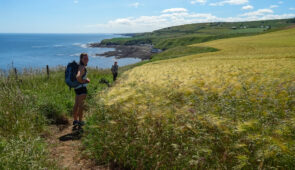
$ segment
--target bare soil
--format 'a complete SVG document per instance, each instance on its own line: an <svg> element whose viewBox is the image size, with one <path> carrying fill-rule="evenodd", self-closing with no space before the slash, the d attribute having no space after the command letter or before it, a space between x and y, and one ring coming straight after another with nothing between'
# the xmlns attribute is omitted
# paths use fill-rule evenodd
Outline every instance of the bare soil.
<svg viewBox="0 0 295 170"><path fill-rule="evenodd" d="M80 140L83 135L82 131L72 131L72 126L68 124L66 125L53 125L49 127L50 132L47 137L47 142L49 145L49 150L51 155L51 159L55 160L60 168L62 169L81 170L106 170L111 168L108 166L97 165L94 160L89 159L87 156L82 154L82 150L83 150L82 144ZM72 120L68 121L72 123Z"/></svg>

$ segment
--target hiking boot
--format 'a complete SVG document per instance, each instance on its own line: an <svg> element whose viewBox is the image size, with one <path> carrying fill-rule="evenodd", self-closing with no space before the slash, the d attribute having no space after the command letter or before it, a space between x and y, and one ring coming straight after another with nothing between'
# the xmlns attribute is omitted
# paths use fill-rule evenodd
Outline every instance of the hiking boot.
<svg viewBox="0 0 295 170"><path fill-rule="evenodd" d="M79 126L79 121L78 120L74 120L73 122L73 126L72 130L74 131L79 129L80 125Z"/></svg>
<svg viewBox="0 0 295 170"><path fill-rule="evenodd" d="M79 124L79 121L78 120L74 120L73 122L73 126L75 126Z"/></svg>
<svg viewBox="0 0 295 170"><path fill-rule="evenodd" d="M85 122L83 121L79 121L78 125L79 123L79 126L84 126L85 124Z"/></svg>

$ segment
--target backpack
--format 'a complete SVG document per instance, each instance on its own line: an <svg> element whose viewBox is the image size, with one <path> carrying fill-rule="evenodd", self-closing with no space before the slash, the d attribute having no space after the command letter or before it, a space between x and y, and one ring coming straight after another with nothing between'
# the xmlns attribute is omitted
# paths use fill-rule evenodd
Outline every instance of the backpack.
<svg viewBox="0 0 295 170"><path fill-rule="evenodd" d="M74 61L70 63L69 63L66 68L65 73L65 81L67 85L68 85L70 89L73 88L74 88L81 84L77 81L76 76L78 71L79 65Z"/></svg>

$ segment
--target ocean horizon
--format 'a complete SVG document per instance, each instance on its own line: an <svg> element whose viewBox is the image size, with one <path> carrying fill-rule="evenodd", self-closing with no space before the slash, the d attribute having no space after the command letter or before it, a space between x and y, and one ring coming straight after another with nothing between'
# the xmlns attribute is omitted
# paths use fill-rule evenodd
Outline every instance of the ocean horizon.
<svg viewBox="0 0 295 170"><path fill-rule="evenodd" d="M114 61L118 61L119 65L122 66L135 63L141 61L140 59L130 58L116 59L114 55L113 57L96 56L96 54L100 54L109 51L115 50L111 48L93 48L88 46L89 43L99 42L104 39L119 37L123 37L122 35L116 34L98 34L88 33L90 34L80 33L78 34L72 33L0 33L0 69L5 71L14 68L21 70L27 68L39 69L44 68L49 64L49 67L64 66L73 60L78 61L80 53L88 53L90 61L88 66L102 68L110 68Z"/></svg>

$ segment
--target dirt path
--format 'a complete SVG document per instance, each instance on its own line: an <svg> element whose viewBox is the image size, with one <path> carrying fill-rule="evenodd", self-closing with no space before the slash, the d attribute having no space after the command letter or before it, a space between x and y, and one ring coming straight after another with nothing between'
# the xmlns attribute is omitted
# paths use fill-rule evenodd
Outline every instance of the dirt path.
<svg viewBox="0 0 295 170"><path fill-rule="evenodd" d="M93 160L88 159L84 156L81 154L82 144L80 140L82 136L82 133L78 131L72 131L72 126L70 125L66 125L58 126L52 125L54 126L50 126L50 131L51 135L48 137L47 141L50 146L50 151L52 158L52 159L56 160L58 164L62 169L81 170L102 170L111 169L106 166L97 166ZM68 121L72 123L72 120Z"/></svg>

